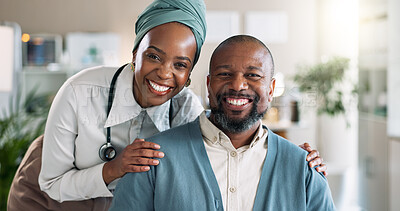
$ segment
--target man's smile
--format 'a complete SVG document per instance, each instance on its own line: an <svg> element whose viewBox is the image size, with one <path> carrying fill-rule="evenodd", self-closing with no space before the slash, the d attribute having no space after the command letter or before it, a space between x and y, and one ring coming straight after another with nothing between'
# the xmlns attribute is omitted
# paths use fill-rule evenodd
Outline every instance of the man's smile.
<svg viewBox="0 0 400 211"><path fill-rule="evenodd" d="M244 95L238 94L240 95L225 94L220 98L227 109L231 110L240 111L244 110L250 107L250 106L254 100L254 98L248 95Z"/></svg>

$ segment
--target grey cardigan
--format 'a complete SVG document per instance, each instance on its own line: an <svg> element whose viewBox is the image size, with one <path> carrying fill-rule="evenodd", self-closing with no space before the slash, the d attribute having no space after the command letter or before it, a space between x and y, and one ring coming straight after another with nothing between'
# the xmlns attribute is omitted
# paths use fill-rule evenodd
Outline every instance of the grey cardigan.
<svg viewBox="0 0 400 211"><path fill-rule="evenodd" d="M205 149L199 123L199 117L195 121L163 132L146 140L160 144L165 155L158 166L151 167L150 171L141 173L129 173L120 180L116 189L110 211L129 210L138 210L142 211L151 210L175 211L180 210L223 210L222 200L218 184L214 174ZM328 183L323 175L310 168L306 160L307 152L268 130L268 150L257 192L253 210L297 210L335 210Z"/></svg>

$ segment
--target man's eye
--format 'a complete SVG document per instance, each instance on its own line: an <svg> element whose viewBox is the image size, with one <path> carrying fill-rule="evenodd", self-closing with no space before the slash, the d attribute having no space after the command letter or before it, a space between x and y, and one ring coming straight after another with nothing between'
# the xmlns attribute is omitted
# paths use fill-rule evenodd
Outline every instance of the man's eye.
<svg viewBox="0 0 400 211"><path fill-rule="evenodd" d="M216 75L221 76L230 76L232 74L228 73L219 73Z"/></svg>
<svg viewBox="0 0 400 211"><path fill-rule="evenodd" d="M247 74L247 77L254 78L260 78L261 76L257 74Z"/></svg>

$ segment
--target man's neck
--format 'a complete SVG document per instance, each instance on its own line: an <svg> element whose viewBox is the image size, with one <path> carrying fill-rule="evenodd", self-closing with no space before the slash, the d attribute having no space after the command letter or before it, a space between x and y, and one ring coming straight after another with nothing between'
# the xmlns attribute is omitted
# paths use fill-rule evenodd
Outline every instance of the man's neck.
<svg viewBox="0 0 400 211"><path fill-rule="evenodd" d="M233 133L228 131L224 129L217 123L215 121L212 115L211 115L209 119L215 125L228 136L233 146L237 149L243 146L248 145L249 145L254 138L255 134L256 134L258 129L260 125L260 123L259 121L256 123L249 129L245 131L238 133Z"/></svg>

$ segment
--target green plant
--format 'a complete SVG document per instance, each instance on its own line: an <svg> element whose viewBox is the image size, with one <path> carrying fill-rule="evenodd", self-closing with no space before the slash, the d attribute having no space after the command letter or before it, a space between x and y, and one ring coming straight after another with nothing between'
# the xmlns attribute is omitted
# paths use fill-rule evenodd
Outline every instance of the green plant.
<svg viewBox="0 0 400 211"><path fill-rule="evenodd" d="M345 113L345 107L343 104L343 91L341 82L343 81L345 74L345 70L347 70L349 65L349 59L341 57L335 57L330 60L326 62L317 64L313 66L299 66L298 71L294 78L294 82L298 84L300 92L311 92L316 93L317 97L318 114L322 114L324 113L332 116Z"/></svg>
<svg viewBox="0 0 400 211"><path fill-rule="evenodd" d="M33 90L25 99L21 104L19 95L13 98L10 101L8 112L3 109L3 116L0 120L0 203L0 210L6 210L6 204L10 186L16 171L27 149L32 141L41 134L43 134L46 120L50 104L48 95L37 96Z"/></svg>

